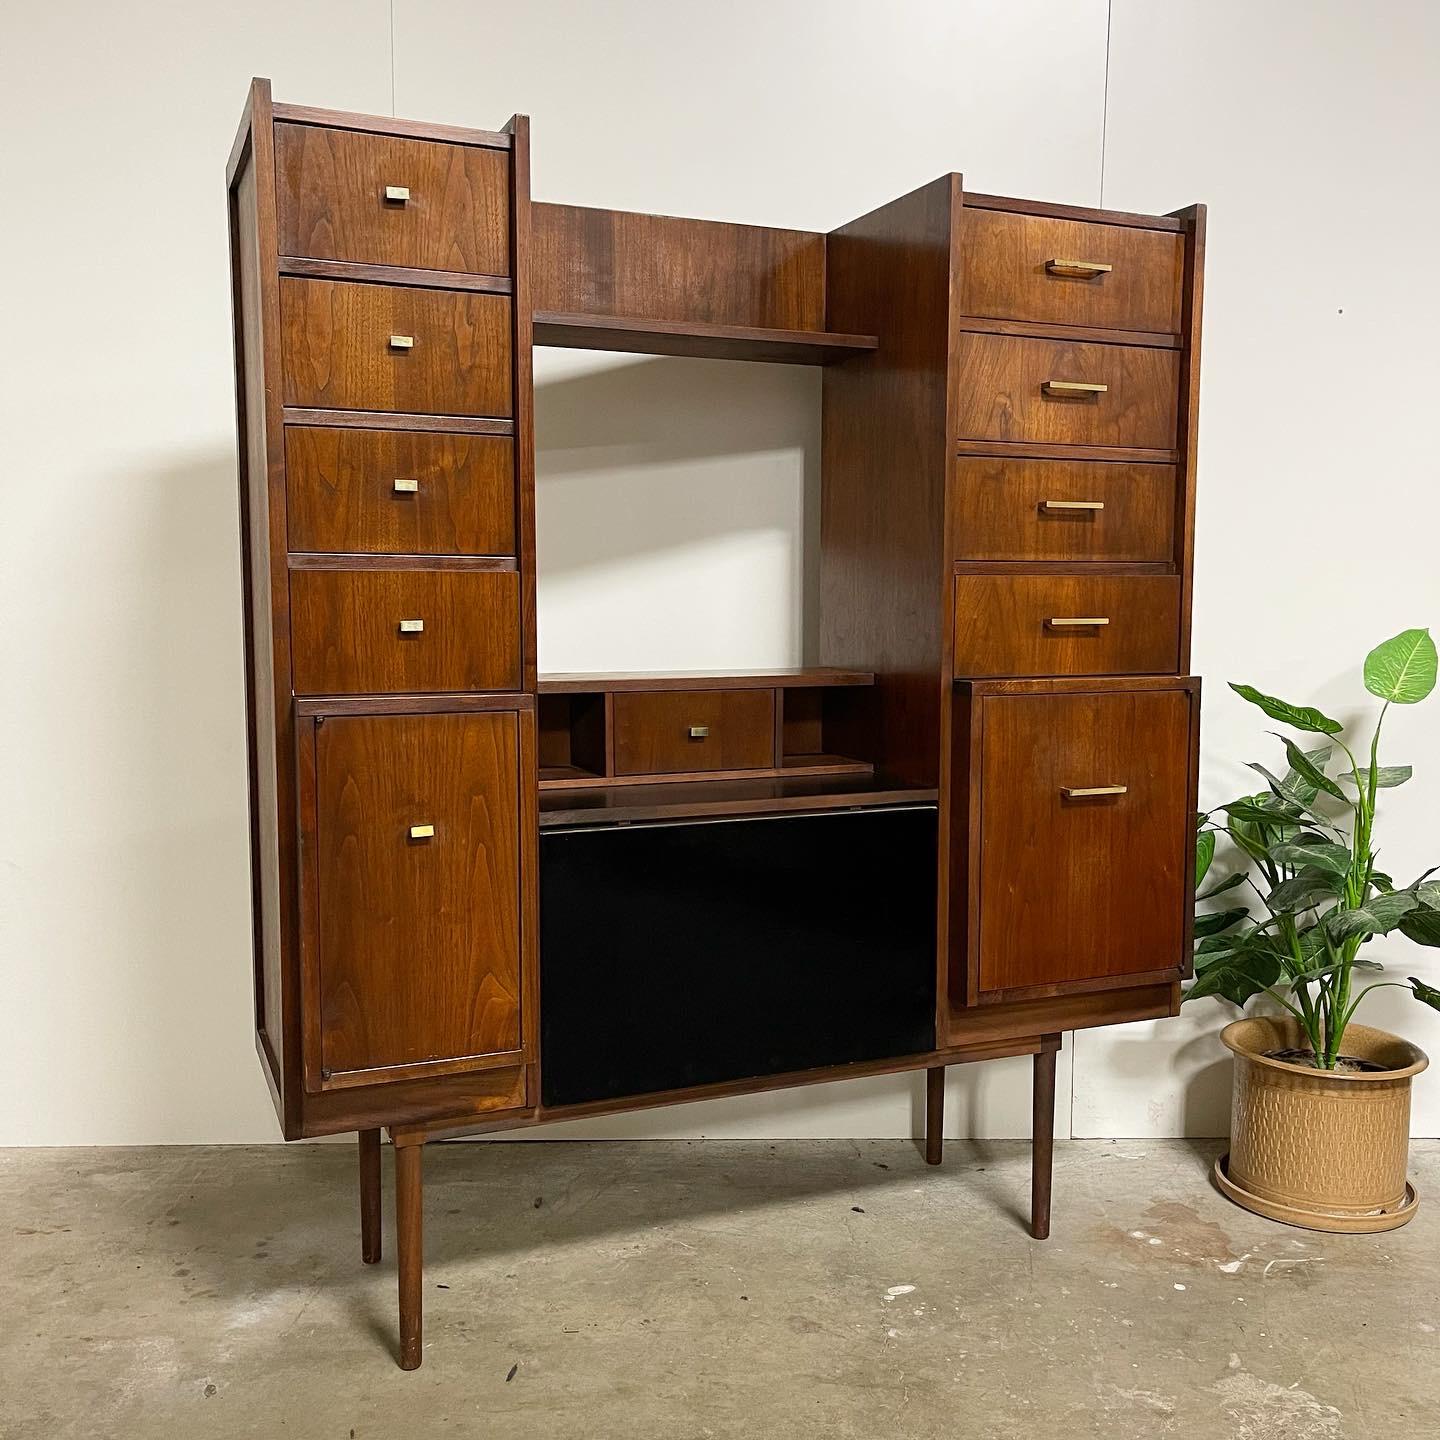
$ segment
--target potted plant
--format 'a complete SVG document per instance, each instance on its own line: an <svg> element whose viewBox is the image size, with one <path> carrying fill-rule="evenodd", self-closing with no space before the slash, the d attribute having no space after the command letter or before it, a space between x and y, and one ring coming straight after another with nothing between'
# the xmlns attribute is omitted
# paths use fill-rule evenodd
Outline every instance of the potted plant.
<svg viewBox="0 0 1440 1440"><path fill-rule="evenodd" d="M1412 1218L1419 1200L1406 1180L1411 1079L1429 1063L1421 1050L1401 1038L1352 1022L1359 1005L1372 990L1394 984L1440 1010L1440 991L1417 979L1357 981L1357 974L1382 970L1360 952L1373 937L1398 933L1421 945L1440 946L1440 884L1428 872L1401 888L1377 867L1376 816L1379 793L1408 781L1412 768L1380 763L1381 732L1390 705L1419 703L1436 688L1437 652L1428 630L1405 631L1370 651L1362 670L1366 689L1383 702L1369 739L1366 765L1347 746L1344 725L1312 707L1294 705L1242 684L1230 688L1290 731L1321 738L1309 748L1279 732L1289 766L1281 775L1252 763L1267 787L1198 816L1196 937L1195 980L1185 999L1217 995L1240 1007L1263 993L1281 1010L1231 1022L1220 1037L1235 1056L1231 1149L1215 1163L1215 1181L1230 1198L1255 1212L1311 1229L1372 1232L1396 1227ZM1240 862L1233 872L1201 889L1216 853L1217 838L1228 840ZM1204 902L1230 896L1219 910Z"/></svg>

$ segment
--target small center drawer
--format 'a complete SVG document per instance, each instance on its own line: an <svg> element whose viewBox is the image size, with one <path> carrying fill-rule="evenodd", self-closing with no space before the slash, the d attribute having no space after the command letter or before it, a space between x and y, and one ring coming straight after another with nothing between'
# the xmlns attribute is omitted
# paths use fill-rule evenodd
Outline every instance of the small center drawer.
<svg viewBox="0 0 1440 1440"><path fill-rule="evenodd" d="M290 256L491 275L509 275L509 152L476 146L447 144L282 122L275 129L275 150L280 254Z"/></svg>
<svg viewBox="0 0 1440 1440"><path fill-rule="evenodd" d="M1170 450L1176 443L1179 355L1175 349L964 333L959 340L957 411L957 438Z"/></svg>
<svg viewBox="0 0 1440 1440"><path fill-rule="evenodd" d="M1151 332L1179 333L1185 241L1180 233L996 211L966 209L962 213L962 311L967 315Z"/></svg>
<svg viewBox="0 0 1440 1440"><path fill-rule="evenodd" d="M515 552L515 492L513 442L509 437L448 433L392 431L292 425L285 432L288 538L291 552L511 555Z"/></svg>
<svg viewBox="0 0 1440 1440"><path fill-rule="evenodd" d="M511 300L505 296L471 292L287 277L281 279L281 345L285 403L290 406L508 418L512 412L511 355Z"/></svg>
<svg viewBox="0 0 1440 1440"><path fill-rule="evenodd" d="M1172 560L1177 467L1167 464L966 457L956 460L951 491L955 561L1069 561L1166 562Z"/></svg>
<svg viewBox="0 0 1440 1440"><path fill-rule="evenodd" d="M296 694L409 693L511 690L520 684L519 577L516 571L299 568L290 572L294 687Z"/></svg>
<svg viewBox="0 0 1440 1440"><path fill-rule="evenodd" d="M1178 666L1180 581L1177 576L989 575L966 574L955 577L954 670L955 677L1020 677L1173 673Z"/></svg>
<svg viewBox="0 0 1440 1440"><path fill-rule="evenodd" d="M767 768L774 766L775 733L774 691L766 689L697 691L623 692L614 695L614 769L616 775L672 774Z"/></svg>

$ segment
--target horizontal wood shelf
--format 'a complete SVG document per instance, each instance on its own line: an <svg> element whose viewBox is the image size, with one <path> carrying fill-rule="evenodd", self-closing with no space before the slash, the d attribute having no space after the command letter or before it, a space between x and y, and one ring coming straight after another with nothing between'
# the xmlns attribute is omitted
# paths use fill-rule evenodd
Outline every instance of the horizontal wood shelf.
<svg viewBox="0 0 1440 1440"><path fill-rule="evenodd" d="M535 312L534 319L534 344L546 346L696 358L709 358L779 363L825 365L878 349L877 336L818 331L799 331L578 313Z"/></svg>
<svg viewBox="0 0 1440 1440"><path fill-rule="evenodd" d="M827 667L801 667L770 670L733 670L719 674L701 671L639 672L558 672L540 675L537 690L541 694L641 691L870 686L874 684L874 672Z"/></svg>

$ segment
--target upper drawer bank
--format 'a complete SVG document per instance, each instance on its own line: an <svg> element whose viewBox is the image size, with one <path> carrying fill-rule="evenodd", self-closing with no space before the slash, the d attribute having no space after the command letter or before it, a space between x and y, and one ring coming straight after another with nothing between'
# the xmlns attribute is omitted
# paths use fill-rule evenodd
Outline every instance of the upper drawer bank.
<svg viewBox="0 0 1440 1440"><path fill-rule="evenodd" d="M1010 442L1168 450L1176 444L1179 352L1173 348L1085 342L968 332L959 337L957 366L957 438Z"/></svg>
<svg viewBox="0 0 1440 1440"><path fill-rule="evenodd" d="M506 295L285 276L280 282L282 363L286 406L508 418L512 413L511 299Z"/></svg>
<svg viewBox="0 0 1440 1440"><path fill-rule="evenodd" d="M441 143L282 122L274 128L280 254L288 256L500 276L510 275L510 157L508 151L473 145Z"/></svg>
<svg viewBox="0 0 1440 1440"><path fill-rule="evenodd" d="M962 313L973 316L1174 334L1180 332L1185 238L1178 232L967 208L963 210L961 231Z"/></svg>

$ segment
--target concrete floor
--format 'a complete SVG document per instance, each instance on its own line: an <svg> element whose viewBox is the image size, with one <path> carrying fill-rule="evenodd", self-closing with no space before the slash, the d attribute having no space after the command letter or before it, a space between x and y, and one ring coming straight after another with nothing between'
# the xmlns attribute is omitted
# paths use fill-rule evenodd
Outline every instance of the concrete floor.
<svg viewBox="0 0 1440 1440"><path fill-rule="evenodd" d="M446 1144L428 1152L425 1367L407 1375L393 1364L395 1280L386 1150L386 1258L375 1268L360 1264L353 1146L0 1151L0 1376L0 1437L397 1437L462 1434L524 1437L956 1437L1236 1437L1240 1440L1407 1440L1440 1434L1440 1142L1416 1143L1411 1169L1426 1203L1408 1229L1375 1237L1330 1237L1274 1225L1231 1206L1206 1183L1214 1147L1200 1142L1060 1142L1053 1239L1033 1243L1019 1223L1029 1194L1027 1145L950 1143L944 1169L926 1170L914 1145L897 1142Z"/></svg>

